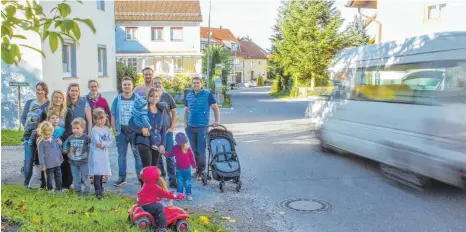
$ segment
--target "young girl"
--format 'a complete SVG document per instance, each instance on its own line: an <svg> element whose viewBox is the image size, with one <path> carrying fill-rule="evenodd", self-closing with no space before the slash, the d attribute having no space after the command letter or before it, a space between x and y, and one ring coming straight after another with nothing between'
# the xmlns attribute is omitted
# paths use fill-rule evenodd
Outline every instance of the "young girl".
<svg viewBox="0 0 466 232"><path fill-rule="evenodd" d="M38 147L38 154L40 166L42 171L46 172L47 180L47 187L49 191L53 193L53 179L55 179L56 192L62 192L62 183L61 170L60 166L63 161L63 157L61 153L61 150L56 140L52 138L53 133L54 129L51 123L46 121L39 125L38 130L38 134L40 137L37 147Z"/></svg>
<svg viewBox="0 0 466 232"><path fill-rule="evenodd" d="M59 124L60 117L59 119L59 113L54 111L49 111L47 115L47 121L51 123L54 129L52 137L55 141L56 140L59 147L62 145L61 137L63 134L65 130L57 124ZM28 185L28 188L32 188L32 187L41 177L41 169L39 161L38 153L37 152L34 158L33 175ZM35 141L40 138L37 137L37 130L34 130L34 131L31 136L32 140L30 141ZM45 186L45 178L43 184L43 186Z"/></svg>
<svg viewBox="0 0 466 232"><path fill-rule="evenodd" d="M176 175L178 184L177 189L177 193L183 193L183 190L186 190L187 200L192 201L191 182L191 167L193 168L193 172L196 172L196 164L193 153L188 144L188 139L184 133L177 133L175 139L177 145L173 147L173 152L164 154L167 157L171 157L175 156L176 160Z"/></svg>
<svg viewBox="0 0 466 232"><path fill-rule="evenodd" d="M108 147L112 145L113 141L112 139L112 135L109 128L109 122L107 118L108 117L104 110L100 108L98 108L93 111L93 120L95 125L91 131L91 141L89 161L89 174L94 176L94 184L95 192L97 199L102 200L104 191L103 182L103 175L111 176L111 172L109 160Z"/></svg>
<svg viewBox="0 0 466 232"><path fill-rule="evenodd" d="M73 120L71 124L73 133L72 135L68 137L64 144L63 148L63 152L67 154L68 160L70 164L73 178L73 183L76 193L85 195L89 193L90 189L89 178L88 160L89 150L89 145L91 141L90 137L83 132L86 127L86 123L84 119L78 117Z"/></svg>

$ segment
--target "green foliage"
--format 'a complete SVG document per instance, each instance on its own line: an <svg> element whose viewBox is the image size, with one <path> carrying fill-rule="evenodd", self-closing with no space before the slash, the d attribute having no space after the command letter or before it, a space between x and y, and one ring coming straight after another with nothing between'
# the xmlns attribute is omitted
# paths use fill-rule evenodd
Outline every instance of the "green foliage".
<svg viewBox="0 0 466 232"><path fill-rule="evenodd" d="M126 76L130 77L132 80L135 86L139 79L140 81L141 76L138 76L138 74L135 68L126 66L125 64L121 62L117 62L117 86L118 92L122 92L121 84L121 80Z"/></svg>
<svg viewBox="0 0 466 232"><path fill-rule="evenodd" d="M1 145L4 146L20 146L22 142L21 141L24 131L12 130L1 130Z"/></svg>
<svg viewBox="0 0 466 232"><path fill-rule="evenodd" d="M48 38L50 47L53 54L58 48L60 43L64 45L64 38L68 38L78 45L81 37L81 30L78 22L87 25L96 34L96 30L94 24L90 19L72 18L68 18L72 11L68 3L64 0L51 10L50 13L44 13L42 6L36 0L16 1L10 1L2 0L2 22L1 26L2 42L2 60L8 64L16 64L21 61L21 47L31 49L40 53L45 59L45 54L39 49L22 43L19 41L28 39L19 33L28 31L36 33L44 41ZM79 0L78 2L82 4Z"/></svg>
<svg viewBox="0 0 466 232"><path fill-rule="evenodd" d="M263 76L259 76L261 77L258 77L257 85L260 86L264 86L265 84L265 78Z"/></svg>
<svg viewBox="0 0 466 232"><path fill-rule="evenodd" d="M135 202L134 197L128 197L110 193L106 193L104 200L98 201L94 195L86 196L79 196L71 192L64 195L51 194L46 191L33 190L29 190L19 185L2 185L1 197L2 201L2 218L7 218L13 222L19 223L20 227L20 231L121 231L140 231L127 220L128 214L128 210ZM220 226L210 222L219 221L212 216L200 216L188 211L191 217L188 221L192 230L205 231L219 231L224 229ZM207 220L209 223L202 223ZM4 223L2 219L2 229Z"/></svg>
<svg viewBox="0 0 466 232"><path fill-rule="evenodd" d="M225 86L227 84L228 76L231 71L233 66L233 62L230 55L230 51L222 46L216 45L211 45L205 49L207 54L205 54L202 59L202 63L203 73L207 74L207 67L210 67L210 84L209 88L214 90L215 86L215 64L222 64L223 68L222 73L222 82ZM209 65L207 65L207 56L209 56Z"/></svg>
<svg viewBox="0 0 466 232"><path fill-rule="evenodd" d="M172 93L179 94L183 94L184 89L187 88L191 88L191 77L186 75L181 74L177 74L174 78L167 77L162 79L164 89Z"/></svg>
<svg viewBox="0 0 466 232"><path fill-rule="evenodd" d="M344 33L345 39L345 47L355 47L363 45L366 45L369 41L369 36L367 33L367 29L365 24L363 20L357 15L356 14L353 20L353 21L349 23Z"/></svg>

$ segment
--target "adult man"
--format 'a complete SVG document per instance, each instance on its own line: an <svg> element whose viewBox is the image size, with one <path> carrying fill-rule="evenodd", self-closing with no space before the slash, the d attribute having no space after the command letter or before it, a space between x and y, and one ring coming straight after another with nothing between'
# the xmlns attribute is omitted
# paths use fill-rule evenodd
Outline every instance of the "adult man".
<svg viewBox="0 0 466 232"><path fill-rule="evenodd" d="M138 86L134 89L134 93L135 93L141 97L143 97L145 100L146 96L147 90L153 87L152 85L153 75L154 72L152 68L148 67L147 67L142 70L142 71L144 78L144 85L140 86Z"/></svg>
<svg viewBox="0 0 466 232"><path fill-rule="evenodd" d="M206 150L206 140L205 138L210 120L210 108L212 108L215 114L215 121L213 124L214 128L218 126L220 122L220 112L216 100L211 92L202 88L203 80L199 77L193 77L192 80L193 90L186 95L184 115L184 121L187 135L193 152L194 152L197 165L197 171L196 175L199 180L202 176L201 175L205 169L206 165L205 148Z"/></svg>
<svg viewBox="0 0 466 232"><path fill-rule="evenodd" d="M133 81L128 77L124 77L122 80L122 88L123 92L115 97L111 107L111 124L115 137L118 150L118 156L119 178L115 185L116 186L121 186L127 183L126 180L126 172L127 166L126 157L129 143L134 155L135 161L135 167L138 178L142 168L141 158L131 139L133 133L128 126L128 123L131 117L133 108L134 102L139 96L133 93ZM143 134L148 135L149 134L148 129L143 129Z"/></svg>
<svg viewBox="0 0 466 232"><path fill-rule="evenodd" d="M162 81L160 77L155 77L152 81L153 87L157 89L162 91L162 95L159 101L161 103L167 107L163 110L164 112L165 122L168 128L165 147L168 152L172 152L173 144L173 134L176 123L177 115L176 104L173 98L169 93L164 90L162 85ZM177 184L176 179L176 172L175 165L173 157L167 158L166 159L168 176L169 178L170 187L176 188ZM158 165L162 172L162 175L165 179L166 175L165 169L163 159L161 158Z"/></svg>

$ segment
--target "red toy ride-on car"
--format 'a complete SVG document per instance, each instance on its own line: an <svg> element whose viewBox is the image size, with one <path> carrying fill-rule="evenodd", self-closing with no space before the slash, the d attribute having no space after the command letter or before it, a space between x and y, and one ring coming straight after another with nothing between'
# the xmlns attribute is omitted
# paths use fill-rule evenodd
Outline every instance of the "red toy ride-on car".
<svg viewBox="0 0 466 232"><path fill-rule="evenodd" d="M183 209L175 206L169 206L164 208L164 212L167 218L167 225L166 223L167 228L172 227L176 228L176 232L182 232L189 231L189 224L186 220L190 217ZM145 211L140 207L139 208L136 204L128 210L129 215L128 220L135 224L139 229L145 229L151 227L155 227L155 220L151 214Z"/></svg>

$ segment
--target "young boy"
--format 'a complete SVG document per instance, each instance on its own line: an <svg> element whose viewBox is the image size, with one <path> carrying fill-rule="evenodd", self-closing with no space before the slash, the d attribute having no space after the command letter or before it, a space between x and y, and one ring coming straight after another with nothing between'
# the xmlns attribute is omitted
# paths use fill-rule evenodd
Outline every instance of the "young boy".
<svg viewBox="0 0 466 232"><path fill-rule="evenodd" d="M84 133L84 128L86 128L86 123L82 118L78 117L71 122L73 134L64 142L63 148L63 152L67 154L68 156L71 167L73 178L73 184L75 188L75 192L78 194L89 194L90 190L89 174L88 161L89 149L89 145L91 141L90 137ZM83 184L84 186L80 185Z"/></svg>
<svg viewBox="0 0 466 232"><path fill-rule="evenodd" d="M53 180L55 180L56 192L61 193L62 191L62 179L60 166L63 161L63 157L60 150L57 140L53 139L52 137L54 129L51 123L46 121L39 125L38 130L38 135L40 136L37 147L38 147L38 154L40 166L42 171L46 172L47 178L47 187L49 192L53 193Z"/></svg>
<svg viewBox="0 0 466 232"><path fill-rule="evenodd" d="M24 128L24 134L22 140L23 141L25 141L25 138L29 138L35 130L37 127L39 121L41 110L40 105L34 102L33 102L30 110L27 115L26 122Z"/></svg>

